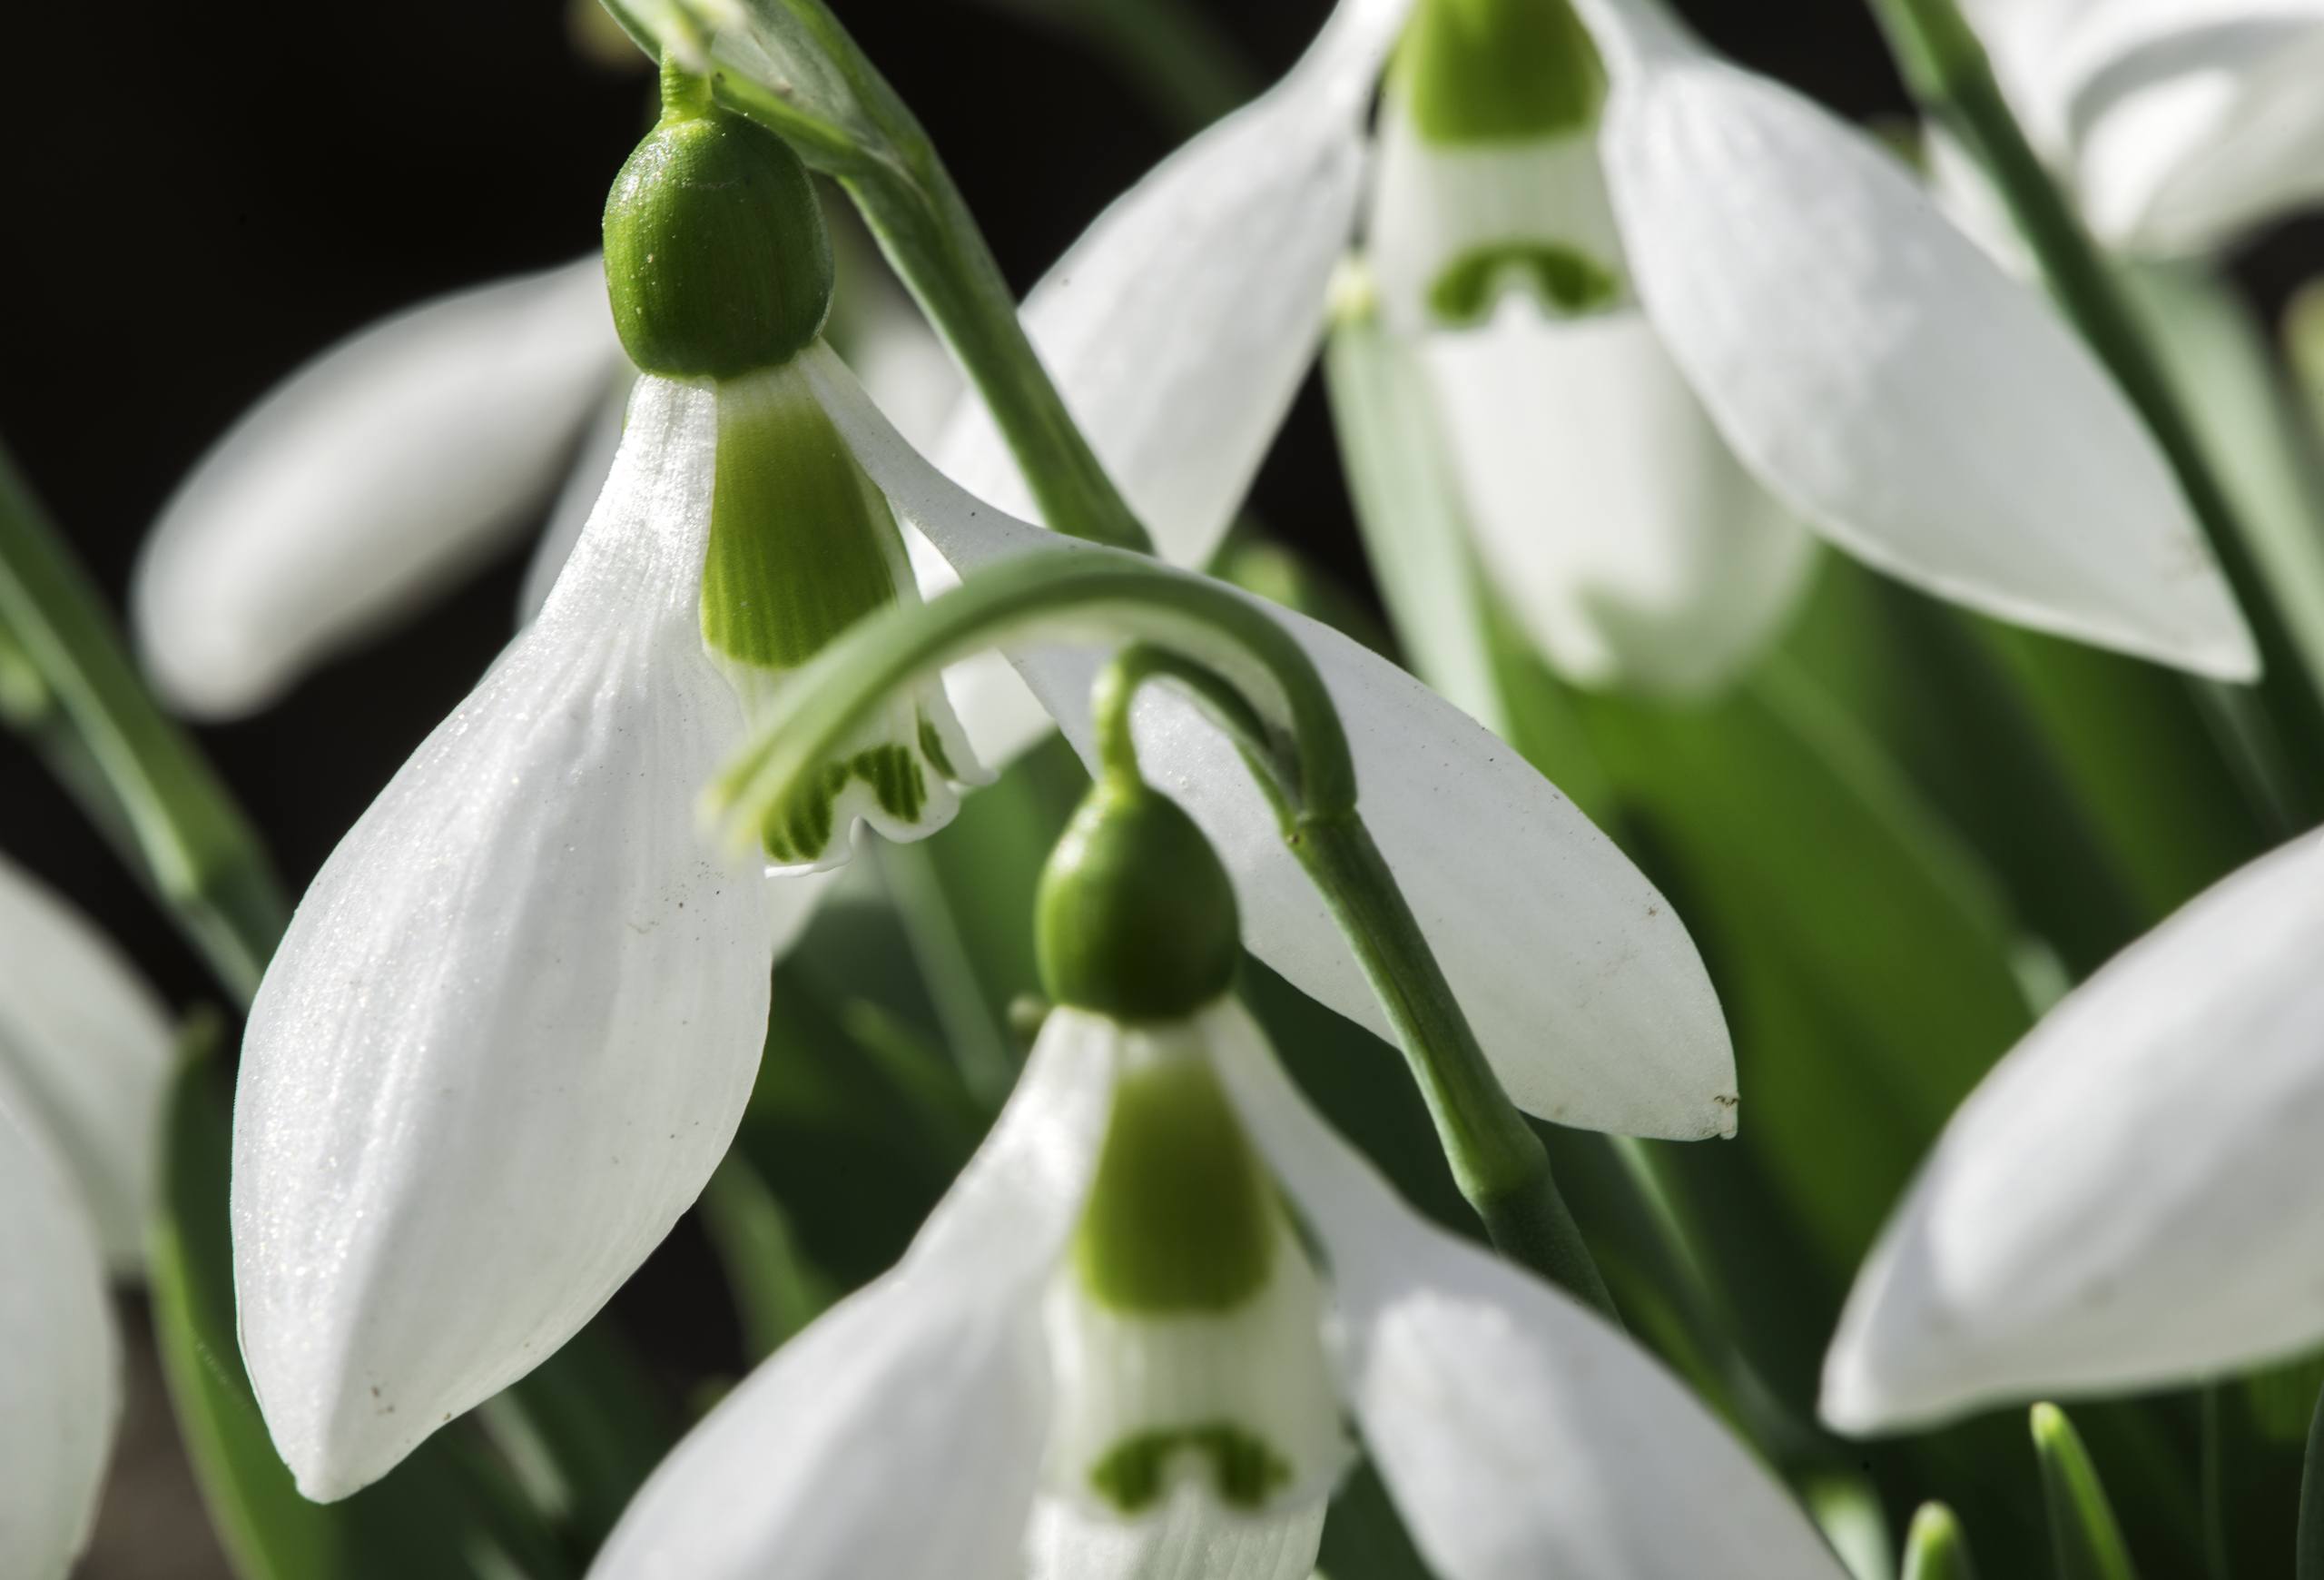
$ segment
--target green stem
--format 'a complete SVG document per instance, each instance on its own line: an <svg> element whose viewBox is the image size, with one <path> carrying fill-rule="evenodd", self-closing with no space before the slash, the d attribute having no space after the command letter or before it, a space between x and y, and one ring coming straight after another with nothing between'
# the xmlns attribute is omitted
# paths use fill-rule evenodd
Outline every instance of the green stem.
<svg viewBox="0 0 2324 1580"><path fill-rule="evenodd" d="M2248 790L2279 834L2288 834L2324 816L2324 714L2284 615L2229 496L2162 360L2102 252L2035 153L2006 104L1983 47L1952 0L1870 0L1911 92L1925 112L1946 123L1978 155L2042 268L2054 297L2140 413L2171 464L2252 629L2265 669L2256 692L2205 683L2201 691L2223 750L2235 761Z"/></svg>
<svg viewBox="0 0 2324 1580"><path fill-rule="evenodd" d="M734 829L754 829L768 808L783 804L886 698L969 654L1000 643L1038 643L1045 627L1083 632L1098 621L1137 640L1101 681L1094 702L1098 757L1108 771L1136 771L1129 705L1140 682L1164 676L1188 686L1235 738L1279 817L1286 844L1318 887L1385 1010L1423 1093L1455 1179L1502 1253L1613 1318L1612 1301L1552 1178L1545 1149L1503 1091L1414 917L1359 815L1353 758L1334 703L1312 660L1285 627L1249 598L1207 578L1120 556L1081 551L1024 555L969 577L955 592L860 622L805 667L713 793ZM1227 677L1253 676L1255 667L1275 695Z"/></svg>
<svg viewBox="0 0 2324 1580"><path fill-rule="evenodd" d="M48 756L94 822L118 840L227 989L246 1003L287 921L287 909L268 858L248 821L187 735L160 710L143 686L98 594L76 564L6 451L0 447L0 617L17 657L39 682L46 705L11 716Z"/></svg>

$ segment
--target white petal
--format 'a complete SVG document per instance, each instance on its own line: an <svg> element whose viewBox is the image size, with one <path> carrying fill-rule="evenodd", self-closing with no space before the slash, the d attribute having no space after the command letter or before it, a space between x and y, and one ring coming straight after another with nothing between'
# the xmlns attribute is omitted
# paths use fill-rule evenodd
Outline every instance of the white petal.
<svg viewBox="0 0 2324 1580"><path fill-rule="evenodd" d="M1845 1574L1801 1510L1718 1420L1642 1349L1548 1284L1425 1222L1311 1110L1285 1076L1246 1012L1231 1003L1211 1012L1216 1062L1253 1137L1322 1239L1339 1301L1343 1376L1374 1457L1421 1553L1442 1580L1613 1580L1712 1573L1742 1580L1840 1579Z"/></svg>
<svg viewBox="0 0 2324 1580"><path fill-rule="evenodd" d="M1306 1580L1313 1571L1328 1504L1320 1498L1279 1516L1253 1519L1226 1510L1196 1486L1181 1486L1160 1516L1128 1523L1089 1513L1069 1500L1042 1499L1033 1511L1026 1580Z"/></svg>
<svg viewBox="0 0 2324 1580"><path fill-rule="evenodd" d="M1102 214L1027 298L1021 316L1070 411L1167 560L1192 568L1206 564L1225 532L1313 359L1324 327L1327 281L1353 228L1364 163L1361 121L1382 63L1398 34L1411 0L1344 0L1309 53L1274 89L1185 145ZM938 456L942 468L973 493L1026 519L1041 518L989 412L974 400L965 404Z"/></svg>
<svg viewBox="0 0 2324 1580"><path fill-rule="evenodd" d="M1690 1139L1732 1132L1736 1101L1731 1048L1718 1005L1692 942L1667 903L1610 840L1521 757L1466 715L1378 656L1306 617L1255 599L1300 637L1335 699L1353 749L1364 816L1500 1077L1521 1106L1559 1122L1634 1134ZM1387 1020L1321 899L1294 858L1236 747L1177 693L1155 689L1139 702L1137 736L1154 777L1203 825L1234 874L1249 946L1309 995L1388 1036ZM822 355L810 371L857 455L901 514L962 572L1018 552L1111 552L1043 533L968 497L901 442L834 359ZM1088 696L1098 657L1086 649L1041 648L1011 656L1086 756L1089 747Z"/></svg>
<svg viewBox="0 0 2324 1580"><path fill-rule="evenodd" d="M1546 320L1529 298L1509 295L1485 328L1429 333L1422 346L1482 556L1501 594L1545 655L1567 676L1583 684L1695 695L1716 687L1747 664L1782 625L1804 588L1815 539L1738 466L1642 316L1628 311L1563 322Z"/></svg>
<svg viewBox="0 0 2324 1580"><path fill-rule="evenodd" d="M527 564L519 590L517 625L521 627L537 617L596 507L620 446L633 380L625 377L613 381L605 394L597 414L585 433Z"/></svg>
<svg viewBox="0 0 2324 1580"><path fill-rule="evenodd" d="M2069 8L1998 5L1988 2L1974 18L1991 42L1995 64L2014 104L2075 187L2086 220L2112 245L2148 252L2183 252L2221 248L2252 227L2324 197L2324 101L2313 89L2324 69L2324 6L2316 0L2102 0ZM2031 13L2022 20L1994 14L2013 9Z"/></svg>
<svg viewBox="0 0 2324 1580"><path fill-rule="evenodd" d="M161 1107L172 1061L172 1033L162 1004L118 950L83 916L12 863L0 857L0 1101L40 1133L66 1169L93 1216L109 1264L117 1273L133 1271L143 1263L147 1216L155 1188Z"/></svg>
<svg viewBox="0 0 2324 1580"><path fill-rule="evenodd" d="M340 1497L379 1476L436 1427L537 1365L598 1308L691 1203L727 1146L750 1091L765 1026L773 907L796 893L716 864L697 843L693 800L741 739L739 704L703 654L695 613L710 499L714 421L710 391L643 380L606 497L545 611L415 755L322 867L261 984L246 1034L236 1115L232 1210L243 1352L275 1442L310 1497Z"/></svg>
<svg viewBox="0 0 2324 1580"><path fill-rule="evenodd" d="M1114 1029L1094 1017L1062 1010L1051 1014L1008 1109L898 1268L828 1313L760 1368L673 1452L632 1504L590 1571L593 1580L751 1580L778 1573L789 1580L1014 1580L1040 1466L1050 1392L1038 1314L1039 1291L1075 1224L1103 1132L1114 1077Z"/></svg>
<svg viewBox="0 0 2324 1580"><path fill-rule="evenodd" d="M135 629L149 669L172 702L200 717L237 717L270 703L315 664L392 619L489 552L531 517L621 359L595 257L554 271L437 299L370 328L329 350L267 396L206 456L165 509L144 549L132 593Z"/></svg>
<svg viewBox="0 0 2324 1580"><path fill-rule="evenodd" d="M0 1571L18 1580L64 1580L88 1537L120 1408L117 1344L98 1252L85 1211L42 1143L0 1104Z"/></svg>
<svg viewBox="0 0 2324 1580"><path fill-rule="evenodd" d="M1861 1273L1826 1365L1822 1411L1843 1430L1866 1430L1935 1419L2000 1399L2152 1387L2240 1368L2324 1339L2324 1178L2314 1163L2324 1116L2324 847L2309 837L2260 858L2199 897L2064 1000L1965 1102Z"/></svg>
<svg viewBox="0 0 2324 1580"><path fill-rule="evenodd" d="M1671 354L1738 454L1776 496L1851 554L1930 591L2006 619L2232 680L2257 673L2252 642L2160 450L2100 365L2046 302L2002 272L1941 215L1896 160L1790 90L1714 59L1630 0L1587 0L1581 9L1606 53L1614 85L1603 133L1607 169L1639 292Z"/></svg>

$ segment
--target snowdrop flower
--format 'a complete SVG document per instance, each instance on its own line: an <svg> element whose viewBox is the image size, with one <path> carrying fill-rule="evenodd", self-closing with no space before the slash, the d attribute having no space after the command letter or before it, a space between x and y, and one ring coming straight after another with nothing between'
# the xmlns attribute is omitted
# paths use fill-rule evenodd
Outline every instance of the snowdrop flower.
<svg viewBox="0 0 2324 1580"><path fill-rule="evenodd" d="M2324 8L2310 0L1963 0L1964 10L1988 47L1999 81L2031 139L2068 183L2088 224L2112 247L2144 253L2181 254L2219 250L2260 225L2324 200L2324 99L2314 89L2324 70Z"/></svg>
<svg viewBox="0 0 2324 1580"><path fill-rule="evenodd" d="M607 252L625 341L644 368L608 487L545 610L350 833L305 897L252 1008L237 1109L232 1212L244 1351L274 1439L310 1496L340 1496L382 1474L431 1430L537 1364L596 1310L692 1201L740 1122L766 1022L768 962L802 926L821 886L812 875L765 884L715 862L694 835L692 804L741 744L748 710L842 624L909 590L893 532L901 517L960 572L1020 552L1101 552L1015 520L962 492L913 452L828 348L812 342L815 214L795 163L754 127L681 109L631 163L610 212ZM1692 1138L1733 1131L1733 1053L1700 960L1666 901L1568 801L1489 734L1394 667L1321 627L1285 613L1330 685L1352 743L1367 818L1512 1096L1545 1118L1630 1133ZM1141 707L1140 737L1241 876L1251 945L1299 987L1386 1034L1389 1024L1232 742L1176 697ZM758 830L773 859L806 867L843 859L858 816L896 837L934 827L954 804L950 780L973 770L932 676L802 801L777 807ZM1090 650L1037 647L1015 656L1057 716L1086 745ZM694 179L674 141L741 137L796 185L771 194L757 167ZM680 290L696 253L713 289Z"/></svg>
<svg viewBox="0 0 2324 1580"><path fill-rule="evenodd" d="M1679 607L1732 584L1745 608L1720 612L1698 669L1745 649L1780 608L1796 571L1785 511L1875 568L2001 617L2231 679L2255 673L2253 647L2163 458L2102 369L2044 301L1982 256L1884 150L1797 94L1716 57L1649 0L1580 0L1575 7L1608 75L1595 146L1610 227L1580 145L1581 99L1527 102L1521 140L1489 123L1432 140L1427 115L1393 105L1372 236L1394 301L1413 311L1415 285L1447 284L1441 307L1484 309L1486 321L1427 353L1448 402L1488 547L1539 599L1529 621L1566 667L1589 676L1628 665L1672 684L1699 680L1661 641ZM1312 49L1272 91L1175 153L1096 221L1026 301L1027 326L1099 454L1173 560L1198 564L1216 544L1313 357L1334 265L1354 236L1364 187L1364 111L1412 0L1344 0ZM939 459L970 490L1022 514L1032 503L988 414L962 416ZM1521 438L1544 454L1590 446L1584 489L1525 510L1508 410L1538 413ZM1422 59L1462 14L1502 18L1540 42L1555 0L1499 0L1423 17L1413 48ZM1557 434L1543 422L1602 423L1626 409L1663 434L1661 492L1642 491L1640 433L1616 447L1598 426ZM1781 511L1765 510L1698 429L1694 404ZM1618 502L1635 538L1594 539L1587 519ZM1553 527L1588 550L1525 546ZM1532 91L1572 78L1544 64Z"/></svg>
<svg viewBox="0 0 2324 1580"><path fill-rule="evenodd" d="M911 590L894 520L804 384L800 353L822 328L832 265L805 173L779 143L674 79L667 114L625 166L608 207L606 260L623 343L642 369L607 486L542 613L389 785L316 877L262 983L248 1024L236 1115L231 1207L244 1357L276 1442L310 1496L340 1497L377 1477L436 1427L535 1366L591 1316L694 1199L739 1124L763 1040L770 962L805 918L822 881L772 883L714 861L695 837L694 798L742 740L751 715L831 634ZM815 869L843 862L857 821L905 839L942 825L956 804L951 782L976 773L939 687L898 702L810 794L780 811L763 831L770 863Z"/></svg>
<svg viewBox="0 0 2324 1580"><path fill-rule="evenodd" d="M116 951L85 919L6 860L0 858L0 1572L29 1580L63 1580L87 1539L120 1407L117 1349L104 1277L141 1268L158 1153L160 1111L171 1063L172 1033L159 1002Z"/></svg>
<svg viewBox="0 0 2324 1580"><path fill-rule="evenodd" d="M2070 995L1994 1071L1957 1113L1860 1274L1825 1368L1823 1414L1846 1431L1898 1428L2012 1398L2176 1385L2284 1356L2324 1340L2324 1290L2314 1272L2324 1249L2324 1187L2314 1166L2314 1143L2324 1112L2324 849L2310 836L2261 857L2201 895Z"/></svg>
<svg viewBox="0 0 2324 1580"><path fill-rule="evenodd" d="M1423 1221L1305 1105L1231 991L1238 933L1229 878L1184 812L1131 775L1116 773L1091 793L1043 877L1039 939L1053 1012L995 1131L896 1269L837 1308L763 1365L671 1455L628 1510L591 1570L595 1580L742 1580L745 1576L1086 1580L1169 1574L1304 1580L1313 1567L1329 1494L1353 1451L1345 1417L1354 1417L1424 1556L1448 1580L1719 1572L1793 1579L1841 1573L1806 1520L1739 1447L1655 1364L1561 1293Z"/></svg>
<svg viewBox="0 0 2324 1580"><path fill-rule="evenodd" d="M556 269L441 296L364 330L324 351L269 394L203 457L162 511L144 546L133 580L131 613L146 670L173 706L196 718L235 719L266 707L319 664L400 619L512 540L555 499L518 599L523 617L537 613L604 487L617 446L632 375L606 308L602 260L595 254ZM931 436L949 411L960 378L927 326L865 251L832 331L906 432Z"/></svg>

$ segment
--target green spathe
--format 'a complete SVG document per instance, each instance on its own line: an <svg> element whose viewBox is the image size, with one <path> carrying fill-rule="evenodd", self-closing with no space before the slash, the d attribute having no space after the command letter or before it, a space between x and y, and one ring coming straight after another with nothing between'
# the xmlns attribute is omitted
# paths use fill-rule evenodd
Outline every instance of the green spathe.
<svg viewBox="0 0 2324 1580"><path fill-rule="evenodd" d="M713 104L699 84L665 71L663 117L626 161L609 194L604 222L605 262L615 326L631 360L645 371L667 377L730 379L784 363L816 338L829 311L833 283L833 262L812 186L798 159L777 136Z"/></svg>
<svg viewBox="0 0 2324 1580"><path fill-rule="evenodd" d="M1178 805L1125 771L1109 771L1100 777L1065 831L1044 872L1037 900L1036 943L1045 990L1052 1000L1130 1023L1180 1020L1221 997L1232 984L1240 953L1238 912L1230 879L1206 838Z"/></svg>
<svg viewBox="0 0 2324 1580"><path fill-rule="evenodd" d="M1590 132L1595 126L1604 94L1604 73L1590 39L1566 0L1422 0L1407 30L1397 65L1412 125L1424 142L1443 144L1519 142Z"/></svg>
<svg viewBox="0 0 2324 1580"><path fill-rule="evenodd" d="M1246 1305L1265 1287L1277 1239L1272 1185L1209 1065L1199 1054L1176 1050L1123 1072L1074 1248L1075 1268L1088 1297L1116 1310L1157 1318L1223 1314Z"/></svg>

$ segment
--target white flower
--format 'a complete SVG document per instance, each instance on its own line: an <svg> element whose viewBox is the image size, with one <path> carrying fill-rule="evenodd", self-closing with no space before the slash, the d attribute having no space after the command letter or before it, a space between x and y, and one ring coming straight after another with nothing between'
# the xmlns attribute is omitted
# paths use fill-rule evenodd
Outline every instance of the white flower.
<svg viewBox="0 0 2324 1580"><path fill-rule="evenodd" d="M1005 1580L1198 1573L1252 1580L1296 1580L1312 1567L1326 1496L1348 1453L1341 1414L1358 1424L1422 1553L1445 1580L1719 1573L1793 1579L1841 1573L1813 1528L1739 1445L1654 1362L1560 1293L1421 1220L1304 1103L1246 1013L1229 997L1182 1019L1127 1028L1086 1010L1053 1011L1009 1110L898 1268L833 1310L756 1372L671 1455L625 1515L591 1571L597 1580L710 1580L753 1575ZM1213 1209L1191 1227L1171 1211L1177 1170L1196 1169ZM1276 1185L1315 1238L1320 1265L1291 1230Z"/></svg>
<svg viewBox="0 0 2324 1580"><path fill-rule="evenodd" d="M63 1580L88 1537L120 1407L117 1346L104 1275L133 1273L142 1265L158 1154L160 1110L172 1061L172 1034L159 1002L111 944L86 920L5 859L0 859L0 1572L25 1580Z"/></svg>
<svg viewBox="0 0 2324 1580"><path fill-rule="evenodd" d="M1700 561L1697 511L1725 497L1731 520L1761 519L1739 479L1723 480L1651 358L1656 341L1737 459L1782 508L1859 558L1929 590L2003 617L2227 678L2249 677L2257 664L2248 635L2162 454L2099 365L2043 301L1981 256L1885 152L1795 93L1717 58L1641 0L1588 0L1578 6L1610 76L1597 148L1628 282L1652 335L1590 349L1568 327L1496 320L1462 366L1436 371L1470 388L1459 417L1515 398L1555 417L1559 367L1520 363L1526 337L1664 427L1677 476L1700 479L1693 501L1629 495L1625 518L1660 533L1660 548L1559 568L1542 548L1519 558L1514 501L1525 486L1507 456L1483 469L1486 545L1526 582L1597 574L1646 587L1649 611L1699 595L1728 568ZM1330 273L1353 235L1363 189L1364 113L1408 0L1344 0L1309 54L1270 93L1181 149L1097 220L1026 301L1027 327L1092 442L1170 558L1197 564L1216 543L1305 370L1323 326ZM970 489L1024 515L1031 502L988 414L963 416L939 459ZM1614 620L1559 637L1573 611L1549 606L1533 619L1561 658L1586 672L1612 650ZM1783 526L1762 523L1760 548L1720 545L1763 589L1785 589ZM1637 481L1620 451L1602 457L1579 509ZM1538 520L1582 533L1554 494L1537 507ZM1755 620L1740 618L1714 646L1744 642ZM1500 436L1480 430L1461 442L1480 450Z"/></svg>
<svg viewBox="0 0 2324 1580"><path fill-rule="evenodd" d="M2324 200L2324 98L2315 89L2324 72L2324 6L2312 0L1963 0L1965 9L1988 46L1998 78L2031 139L2068 183L2087 222L2109 245L2140 252L2176 254L2220 250L2258 226Z"/></svg>
<svg viewBox="0 0 2324 1580"><path fill-rule="evenodd" d="M803 925L822 881L729 870L696 841L694 799L741 746L749 710L848 622L910 591L893 518L901 514L960 568L1064 542L960 493L901 440L830 351L816 341L734 377L641 377L606 492L541 614L400 772L318 874L262 982L247 1029L236 1117L231 1211L244 1355L275 1442L310 1496L340 1497L381 1475L438 1425L531 1369L588 1319L693 1201L738 1126L766 1025L769 962ZM1521 1104L1562 1122L1689 1139L1733 1130L1733 1060L1716 1000L1684 927L1622 854L1520 758L1407 675L1324 628L1285 614L1325 676L1350 734L1367 819L1506 1086ZM1386 1021L1234 746L1187 706L1160 696L1140 711L1141 739L1238 874L1254 947L1303 989L1385 1032ZM957 780L974 771L933 678L847 746L822 780L759 825L769 854L790 867L843 861L859 818L901 838L941 825ZM1089 651L1048 649L1021 656L1037 688L1087 744ZM721 357L731 348L722 314L684 311L647 328L657 355L695 332ZM627 256L690 280L660 240ZM729 189L707 179L670 188L692 202Z"/></svg>
<svg viewBox="0 0 2324 1580"><path fill-rule="evenodd" d="M1826 1365L1822 1413L1843 1430L1903 1427L2011 1398L2176 1385L2284 1356L2324 1339L2324 1179L2313 1164L2324 1101L2324 847L2307 837L2233 874L2130 948L2054 1009L1961 1107L1862 1271Z"/></svg>
<svg viewBox="0 0 2324 1580"><path fill-rule="evenodd" d="M88 1539L120 1407L117 1345L92 1220L48 1149L4 1101L0 1102L0 1569L23 1580L64 1580Z"/></svg>
<svg viewBox="0 0 2324 1580"><path fill-rule="evenodd" d="M324 351L274 389L200 460L155 522L136 569L131 614L146 669L174 707L205 720L238 718L266 707L318 665L404 617L522 531L556 495L518 602L524 617L537 612L603 489L618 440L631 374L606 310L602 261L595 253L557 269L445 295L369 327ZM932 435L949 410L960 380L936 339L866 251L842 311L842 338L883 405L911 434Z"/></svg>

